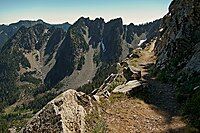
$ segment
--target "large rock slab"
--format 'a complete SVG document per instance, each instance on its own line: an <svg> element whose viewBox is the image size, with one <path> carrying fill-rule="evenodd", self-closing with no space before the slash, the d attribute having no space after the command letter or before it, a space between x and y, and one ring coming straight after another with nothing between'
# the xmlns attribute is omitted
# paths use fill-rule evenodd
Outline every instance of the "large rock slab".
<svg viewBox="0 0 200 133"><path fill-rule="evenodd" d="M86 108L87 106L87 108L92 106L90 97L81 92L77 92L74 90L68 90L50 102L40 111L28 122L26 126L21 132L26 133L50 133L54 132L71 133L84 133L85 131L85 124L86 126L85 119L86 114L87 116Z"/></svg>
<svg viewBox="0 0 200 133"><path fill-rule="evenodd" d="M94 96L94 94L100 96L104 96L102 97L108 98L110 95L110 91L109 93L108 87L114 80L115 82L115 79L120 75L116 74L111 74L109 77L108 76L98 90L94 90L92 93Z"/></svg>
<svg viewBox="0 0 200 133"><path fill-rule="evenodd" d="M123 93L127 94L131 93L136 92L142 88L142 84L137 80L133 80L128 82L127 83L116 87L112 92L115 93Z"/></svg>

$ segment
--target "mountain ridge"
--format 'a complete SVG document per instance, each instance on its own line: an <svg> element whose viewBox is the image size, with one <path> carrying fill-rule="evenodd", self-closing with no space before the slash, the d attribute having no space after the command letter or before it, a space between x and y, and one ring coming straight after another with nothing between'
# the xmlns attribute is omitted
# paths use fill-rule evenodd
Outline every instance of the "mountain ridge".
<svg viewBox="0 0 200 133"><path fill-rule="evenodd" d="M49 24L40 19L39 19L35 21L27 20L20 20L19 22L8 24L10 25L0 25L0 49L3 45L3 44L17 32L21 26L24 26L28 28L29 27L31 27L38 24L44 24L50 27L53 26L59 28L64 28L62 29L67 30L69 28L70 24L68 22L61 24Z"/></svg>

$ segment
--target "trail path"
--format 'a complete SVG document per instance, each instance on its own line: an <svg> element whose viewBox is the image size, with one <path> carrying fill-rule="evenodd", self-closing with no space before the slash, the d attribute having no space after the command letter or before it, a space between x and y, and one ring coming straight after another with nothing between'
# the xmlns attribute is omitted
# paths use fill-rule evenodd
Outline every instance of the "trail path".
<svg viewBox="0 0 200 133"><path fill-rule="evenodd" d="M141 51L140 57L137 62L136 66L142 71L142 80L147 83L147 90L145 91L149 97L148 102L149 103L145 103L143 99L135 98L121 98L117 99L114 103L110 103L108 107L105 109L107 113L105 113L104 118L108 126L109 133L146 133L175 132L183 132L186 125L180 116L178 116L178 110L177 112L179 106L175 99L175 95L174 86L167 84L163 84L155 79L149 76L148 72L148 68L151 64L155 62L156 57L154 55L153 50L154 46L154 42L146 49Z"/></svg>

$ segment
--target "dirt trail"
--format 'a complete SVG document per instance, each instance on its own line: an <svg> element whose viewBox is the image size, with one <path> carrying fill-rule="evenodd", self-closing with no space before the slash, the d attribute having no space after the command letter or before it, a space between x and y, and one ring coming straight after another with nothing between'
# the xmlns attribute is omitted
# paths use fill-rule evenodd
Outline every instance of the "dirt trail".
<svg viewBox="0 0 200 133"><path fill-rule="evenodd" d="M142 80L147 83L148 89L145 91L149 97L149 102L145 103L143 99L135 98L120 98L112 103L105 109L107 113L105 113L104 117L108 126L109 132L114 133L135 133L139 132L142 133L175 132L179 132L183 131L183 130L186 125L183 121L181 117L178 116L178 105L175 98L175 94L173 86L167 84L163 84L153 78L149 78L147 68L150 64L155 63L156 56L155 58L153 51L154 45L153 41L152 44L146 49L141 51L141 55L137 62L137 66L141 69L142 73Z"/></svg>
<svg viewBox="0 0 200 133"><path fill-rule="evenodd" d="M149 76L148 70L151 65L155 63L155 60L156 58L153 51L155 44L155 42L152 42L152 43L147 49L143 50L139 61L139 66L142 72L141 75L142 73L143 80L147 81L148 87L147 86L148 90L147 91L149 95L149 99L151 103L155 105L161 109L168 112L171 115L178 115L178 113L177 111L179 107L179 105L177 102L175 94L175 89L173 85L162 83L154 78Z"/></svg>
<svg viewBox="0 0 200 133"><path fill-rule="evenodd" d="M162 111L160 110L156 107L152 105L146 103L142 100L130 98L126 98L124 99L122 98L115 102L110 105L106 110L107 114L104 115L104 117L108 126L108 132L113 133L151 133L166 132L175 131L185 127L185 122L184 124L179 116L174 117L169 121L167 112Z"/></svg>

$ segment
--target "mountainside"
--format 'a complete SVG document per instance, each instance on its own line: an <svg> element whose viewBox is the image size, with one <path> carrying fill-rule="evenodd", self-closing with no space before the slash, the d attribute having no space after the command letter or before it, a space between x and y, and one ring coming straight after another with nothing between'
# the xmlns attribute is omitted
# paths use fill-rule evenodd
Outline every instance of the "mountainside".
<svg viewBox="0 0 200 133"><path fill-rule="evenodd" d="M179 0L174 0L169 8L169 12L163 19L161 26L160 32L157 40L156 45L155 51L158 58L155 69L155 72L157 72L158 76L162 81L169 82L173 82L176 86L177 92L177 96L179 101L183 106L183 111L190 119L194 125L200 125L199 121L200 115L200 96L199 98L200 90L200 31L200 19L199 21L200 13L200 2L197 0L185 0L177 1Z"/></svg>
<svg viewBox="0 0 200 133"><path fill-rule="evenodd" d="M42 67L46 65L51 61L54 54L57 50L60 45L60 43L63 39L64 38L66 33L63 29L55 28L54 27L50 28L47 26L43 24L38 24L34 26L29 28L23 27L21 27L17 33L10 39L8 40L2 48L2 55L6 54L8 51L14 48L18 51L20 51L28 61L27 63L30 64L26 67L22 67L20 70L20 74L22 74L29 71L35 71L42 73ZM19 62L19 63L23 64L20 62Z"/></svg>
<svg viewBox="0 0 200 133"><path fill-rule="evenodd" d="M30 92L33 92L32 88L37 88L42 86L44 78L54 63L54 57L60 45L63 40L66 33L63 29L57 29L53 27L49 28L49 27L43 24L38 24L29 28L21 27L18 31L12 38L7 41L1 51L0 58L1 56L0 62L0 66L1 80L0 84L1 92L1 110L7 106L12 104L16 102L20 99L22 93L26 94L24 89L28 87ZM36 90L35 94L41 93L40 90Z"/></svg>
<svg viewBox="0 0 200 133"><path fill-rule="evenodd" d="M26 20L22 20L16 23L13 23L9 25L0 25L0 48L2 47L4 43L16 33L20 28L20 27L24 26L28 28L38 24L43 24L49 27L52 27L53 26L57 28L62 28L62 29L67 31L67 30L70 26L70 24L69 23L57 24L51 24L45 23L45 22L41 20L33 21Z"/></svg>

